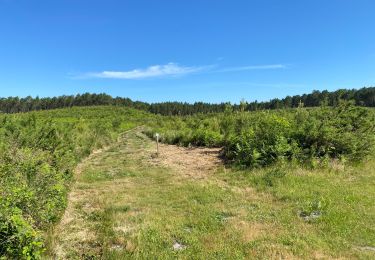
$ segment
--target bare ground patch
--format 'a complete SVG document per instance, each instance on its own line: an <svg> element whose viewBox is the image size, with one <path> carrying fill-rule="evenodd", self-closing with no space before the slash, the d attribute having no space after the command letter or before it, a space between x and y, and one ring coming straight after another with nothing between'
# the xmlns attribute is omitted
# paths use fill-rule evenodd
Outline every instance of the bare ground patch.
<svg viewBox="0 0 375 260"><path fill-rule="evenodd" d="M209 148L193 147L191 148L181 147L174 145L160 144L159 156L152 156L153 158L149 161L154 165L159 166L163 166L171 169L177 174L187 177L195 179L202 179L207 178L207 176L215 171L218 167L222 165L222 161L220 158L220 154L221 148Z"/></svg>

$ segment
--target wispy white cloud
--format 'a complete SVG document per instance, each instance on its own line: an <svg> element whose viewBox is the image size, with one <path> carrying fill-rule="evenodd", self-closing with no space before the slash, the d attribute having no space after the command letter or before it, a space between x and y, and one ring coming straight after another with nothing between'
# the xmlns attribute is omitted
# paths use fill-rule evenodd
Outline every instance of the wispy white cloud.
<svg viewBox="0 0 375 260"><path fill-rule="evenodd" d="M185 75L195 73L217 73L234 72L256 70L266 70L285 69L288 67L283 64L278 64L258 65L235 67L218 68L218 65L196 66L181 66L176 63L169 63L165 65L156 65L143 69L137 69L126 71L103 71L101 72L87 73L73 78L93 78L116 79L141 79L161 77L173 77Z"/></svg>
<svg viewBox="0 0 375 260"><path fill-rule="evenodd" d="M286 65L282 64L269 64L267 65L253 65L249 66L233 67L218 69L217 72L232 72L241 71L260 70L267 70L282 69L286 69L287 67Z"/></svg>
<svg viewBox="0 0 375 260"><path fill-rule="evenodd" d="M195 67L181 66L175 63L169 63L165 65L157 65L151 66L145 69L136 69L128 71L105 71L97 73L89 73L84 76L88 76L86 77L101 78L124 79L139 79L160 77L169 76L176 76L189 74L199 72L209 68L207 66Z"/></svg>

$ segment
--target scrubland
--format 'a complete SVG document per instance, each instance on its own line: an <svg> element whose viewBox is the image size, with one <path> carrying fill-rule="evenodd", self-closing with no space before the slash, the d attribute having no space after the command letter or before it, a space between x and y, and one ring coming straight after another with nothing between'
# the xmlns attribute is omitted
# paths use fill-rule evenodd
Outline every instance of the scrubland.
<svg viewBox="0 0 375 260"><path fill-rule="evenodd" d="M255 258L317 258L373 258L375 249L375 198L374 109L355 107L347 102L334 107L304 108L255 111L251 112L226 110L222 113L200 114L189 116L162 116L127 108L107 106L101 107L62 109L0 116L0 254L4 259L15 258L33 259L38 258L102 258L106 259L133 258L232 259ZM156 155L153 137L157 131L161 136L160 154Z"/></svg>

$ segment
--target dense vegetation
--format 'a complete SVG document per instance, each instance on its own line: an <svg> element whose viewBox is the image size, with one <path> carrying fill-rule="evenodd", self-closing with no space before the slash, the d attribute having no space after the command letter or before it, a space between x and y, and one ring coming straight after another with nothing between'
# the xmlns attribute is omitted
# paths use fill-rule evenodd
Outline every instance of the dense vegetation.
<svg viewBox="0 0 375 260"><path fill-rule="evenodd" d="M169 117L169 120L159 120L159 124L147 133L151 136L156 130L162 134L162 140L171 144L224 147L223 154L226 159L240 165L249 167L266 166L282 161L288 161L312 165L326 163L333 159L355 162L361 160L373 152L375 137L374 133L375 125L374 110L354 106L349 102L343 102L334 108L324 107L311 109L302 107L297 109L250 112L233 112L230 106L224 113L183 117Z"/></svg>
<svg viewBox="0 0 375 260"><path fill-rule="evenodd" d="M323 105L317 108L306 108L300 103L298 109L286 109L266 110L247 112L248 108L244 103L238 109L230 105L224 105L222 113L198 114L187 116L169 116L155 115L142 111L118 106L74 108L15 114L0 114L0 256L12 258L39 258L44 250L43 237L46 230L59 220L66 207L66 198L68 187L72 180L72 172L77 163L96 149L114 140L118 134L138 125L148 125L146 132L151 138L156 132L161 133L162 141L172 144L223 147L223 155L228 162L247 168L256 168L288 162L302 166L324 167L328 164L338 162L344 164L362 161L374 152L375 113L373 109L353 105L356 101L349 102L341 101L333 107ZM273 172L264 181L272 183L279 173Z"/></svg>
<svg viewBox="0 0 375 260"><path fill-rule="evenodd" d="M49 98L30 97L20 98L16 97L0 98L0 111L7 113L27 112L37 110L43 110L61 108L67 108L75 106L88 106L109 105L131 107L147 111L155 114L168 115L190 115L198 113L213 113L224 112L229 103L214 104L199 102L193 104L178 102L167 102L150 104L138 101L133 101L128 98L114 97L104 94L87 94L72 96L64 96ZM336 106L340 100L354 101L357 106L375 107L375 87L367 87L356 90L354 89L350 90L342 89L333 92L325 91L314 91L308 94L292 96L288 96L282 99L275 99L265 102L259 102L255 101L250 103L244 101L239 104L231 105L233 110L237 111L241 110L252 111L267 109L296 108L302 104L306 107L317 107L323 105L332 106Z"/></svg>
<svg viewBox="0 0 375 260"><path fill-rule="evenodd" d="M42 231L47 229L60 218L66 207L66 196L72 177L72 172L76 164L83 158L90 154L93 149L99 148L116 138L117 134L138 125L146 119L145 114L139 111L122 108L111 108L86 108L40 112L35 112L27 114L7 115L0 116L0 257L21 258L29 259L40 257L44 247Z"/></svg>

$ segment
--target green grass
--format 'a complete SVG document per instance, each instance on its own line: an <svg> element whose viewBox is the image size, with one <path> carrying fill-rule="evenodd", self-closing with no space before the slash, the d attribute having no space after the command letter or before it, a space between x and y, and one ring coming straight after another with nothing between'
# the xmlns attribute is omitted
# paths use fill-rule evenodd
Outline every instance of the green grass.
<svg viewBox="0 0 375 260"><path fill-rule="evenodd" d="M214 259L335 258L351 258L371 259L375 257L374 252L360 249L364 247L375 247L375 210L373 200L375 196L375 185L374 160L352 168L329 167L324 169L309 170L283 165L279 167L241 171L242 170L220 168L217 172L202 180L179 178L176 171L149 163L152 153L153 143L137 131L128 132L116 145L85 162L82 174L77 177L76 188L72 190L75 195L69 215L77 216L61 230L58 226L52 247L62 247L66 257L75 258L132 259ZM319 212L319 218L306 220L302 216L314 213ZM174 245L180 245L182 250L173 250ZM85 237L78 235L84 230ZM50 257L55 254L50 250Z"/></svg>
<svg viewBox="0 0 375 260"><path fill-rule="evenodd" d="M350 258L373 258L375 253L362 251L359 248L370 247L375 247L375 206L373 202L375 197L375 166L373 159L358 166L337 170L330 168L311 170L296 168L288 169L288 165L278 170L283 172L282 176L272 176L273 169L265 169L250 171L242 171L235 174L228 179L231 185L252 186L256 188L258 192L262 192L272 195L274 200L286 206L274 217L274 221L279 222L290 229L287 241L293 241L292 237L306 242L310 247L323 248L334 256L344 256ZM318 213L319 217L304 219L303 215L310 215L314 212ZM305 231L299 230L298 226L304 226ZM292 232L293 228L297 232Z"/></svg>

